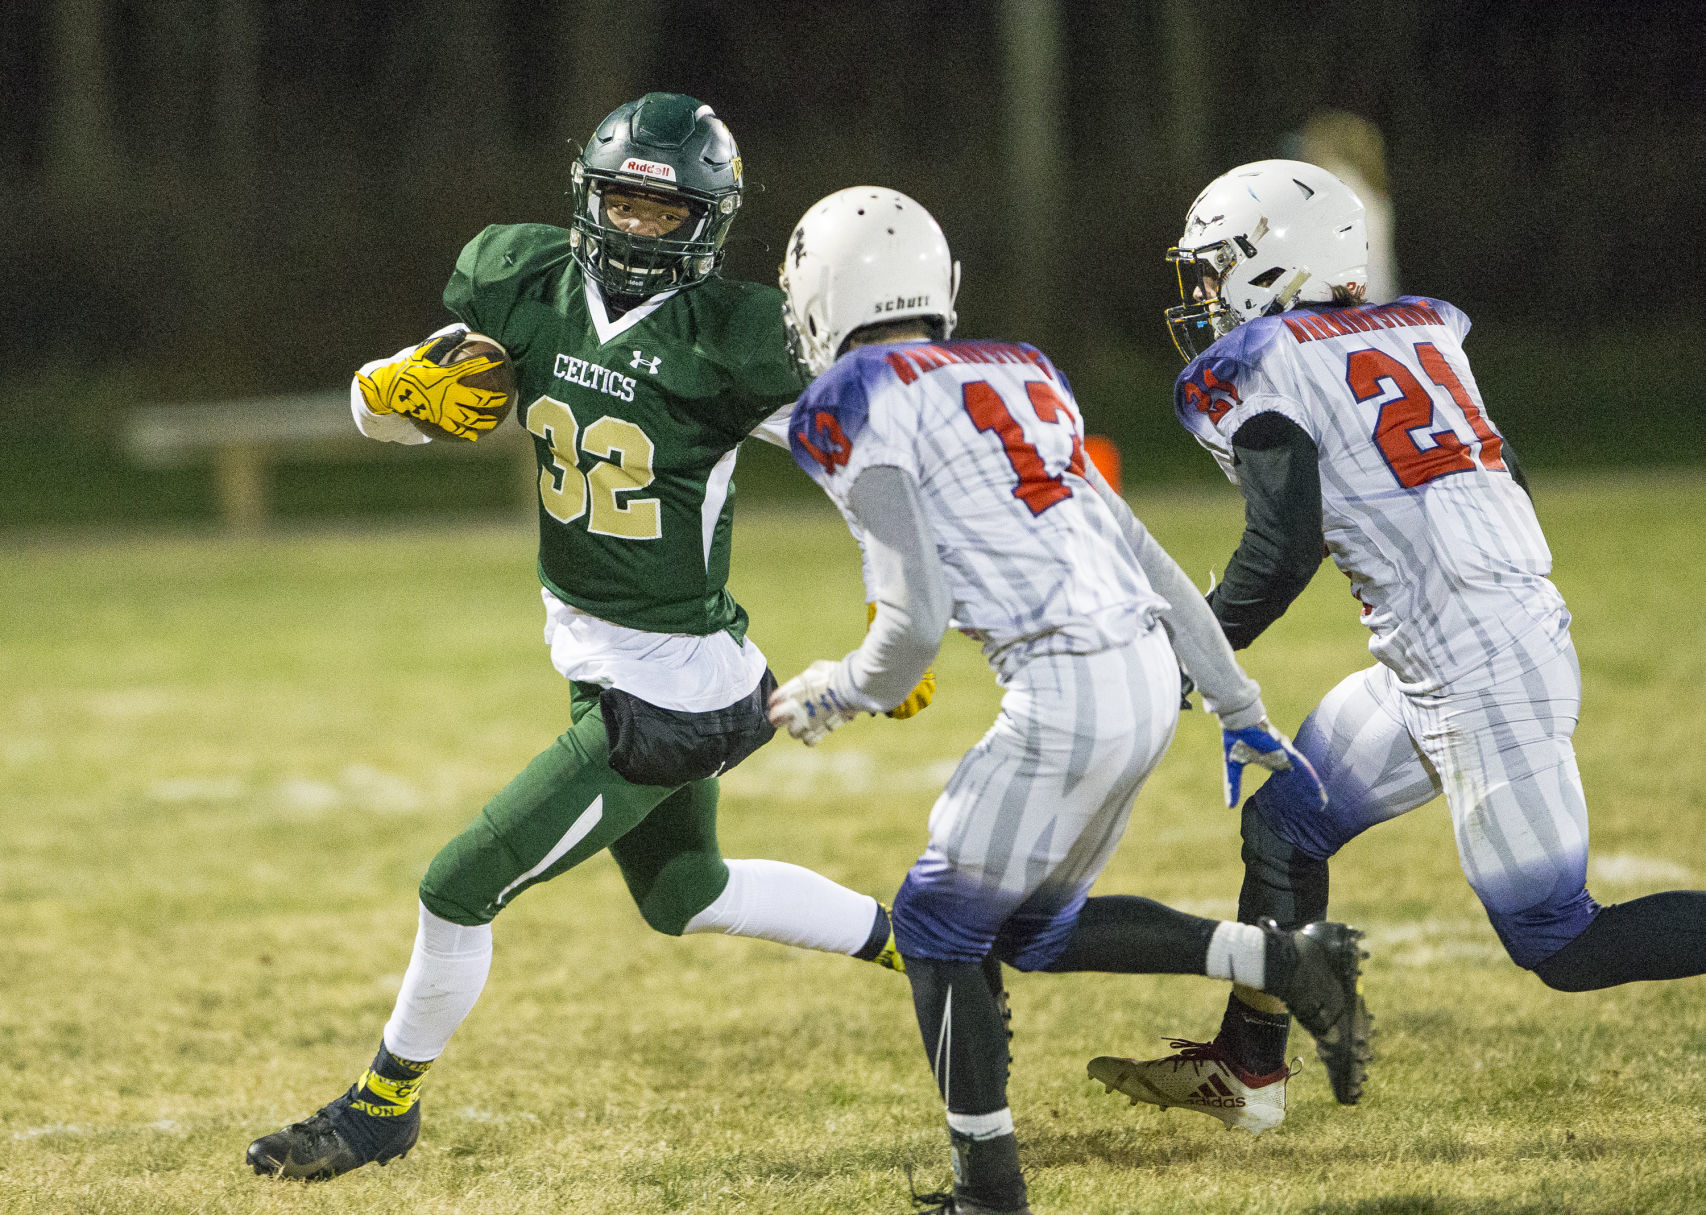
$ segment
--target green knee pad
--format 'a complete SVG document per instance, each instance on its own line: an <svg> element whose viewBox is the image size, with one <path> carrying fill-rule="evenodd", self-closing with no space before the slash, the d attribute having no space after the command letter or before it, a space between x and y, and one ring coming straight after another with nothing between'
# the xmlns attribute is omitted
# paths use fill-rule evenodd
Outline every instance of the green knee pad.
<svg viewBox="0 0 1706 1215"><path fill-rule="evenodd" d="M707 779L682 787L660 803L644 821L610 847L636 905L649 926L668 935L681 935L689 921L721 895L730 878L716 839L717 782Z"/></svg>

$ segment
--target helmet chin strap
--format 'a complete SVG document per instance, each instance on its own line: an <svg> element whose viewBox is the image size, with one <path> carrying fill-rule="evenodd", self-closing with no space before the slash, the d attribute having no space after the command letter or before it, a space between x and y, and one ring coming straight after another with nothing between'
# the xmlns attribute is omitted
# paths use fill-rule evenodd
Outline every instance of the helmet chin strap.
<svg viewBox="0 0 1706 1215"><path fill-rule="evenodd" d="M1277 294L1265 314L1270 315L1285 311L1290 306L1311 276L1307 270L1299 269Z"/></svg>

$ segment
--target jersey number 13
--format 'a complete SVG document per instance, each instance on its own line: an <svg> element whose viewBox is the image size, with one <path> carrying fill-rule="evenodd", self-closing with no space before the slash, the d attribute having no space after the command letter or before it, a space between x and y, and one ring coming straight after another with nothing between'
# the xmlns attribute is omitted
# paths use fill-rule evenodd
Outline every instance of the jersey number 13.
<svg viewBox="0 0 1706 1215"><path fill-rule="evenodd" d="M965 382L962 391L963 406L979 432L993 432L999 437L1018 482L1011 493L1036 516L1073 494L1060 475L1050 475L1039 449L1026 439L1023 429L996 388L987 381ZM1025 387L1029 402L1040 422L1065 424L1071 432L1071 447L1067 470L1081 477L1085 475L1085 455L1081 439L1073 426L1074 419L1069 407L1048 382L1026 380Z"/></svg>

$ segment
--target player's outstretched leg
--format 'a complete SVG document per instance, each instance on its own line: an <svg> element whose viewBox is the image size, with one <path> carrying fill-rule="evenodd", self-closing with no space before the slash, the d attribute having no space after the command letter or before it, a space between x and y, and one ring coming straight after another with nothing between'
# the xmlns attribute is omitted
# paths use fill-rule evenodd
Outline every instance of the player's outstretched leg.
<svg viewBox="0 0 1706 1215"><path fill-rule="evenodd" d="M491 967L493 917L519 893L581 862L639 823L667 791L634 787L609 771L602 722L581 703L575 725L517 776L435 857L421 885L418 929L413 952L379 1051L366 1073L346 1092L305 1119L254 1141L244 1159L258 1173L322 1181L366 1164L398 1159L414 1146L420 1132L419 1090L427 1072L478 1000Z"/></svg>
<svg viewBox="0 0 1706 1215"><path fill-rule="evenodd" d="M669 935L723 933L852 956L894 970L905 969L895 944L889 910L873 898L850 890L807 868L769 859L722 859L717 837L718 782L708 778L682 787L658 804L642 822L610 845L610 851L642 916L651 928Z"/></svg>

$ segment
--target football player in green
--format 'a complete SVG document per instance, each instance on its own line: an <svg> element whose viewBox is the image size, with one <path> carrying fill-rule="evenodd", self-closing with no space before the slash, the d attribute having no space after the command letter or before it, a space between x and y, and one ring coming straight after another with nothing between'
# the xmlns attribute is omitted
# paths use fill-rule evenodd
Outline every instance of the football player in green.
<svg viewBox="0 0 1706 1215"><path fill-rule="evenodd" d="M776 684L759 649L746 638L747 616L727 591L736 449L776 413L772 439L786 446L787 409L804 387L786 341L778 289L718 277L725 239L742 201L742 165L733 137L709 106L680 94L652 93L609 114L574 164L572 225L490 226L463 250L443 298L460 323L393 357L363 366L352 386L352 411L364 434L398 442L479 437L503 416L502 397L467 384L496 366L493 358L438 363L471 329L502 347L515 378L519 420L532 434L539 468L539 569L552 664L571 684L570 726L438 853L422 881L416 946L376 1058L349 1090L308 1118L254 1141L246 1158L257 1173L319 1180L404 1155L418 1140L422 1078L479 997L491 963L493 917L525 890L608 848L647 924L664 933L725 932L851 955L899 968L886 908L807 869L770 860L723 860L716 837L717 778L772 736L765 705ZM926 703L932 687L923 685L901 715Z"/></svg>

